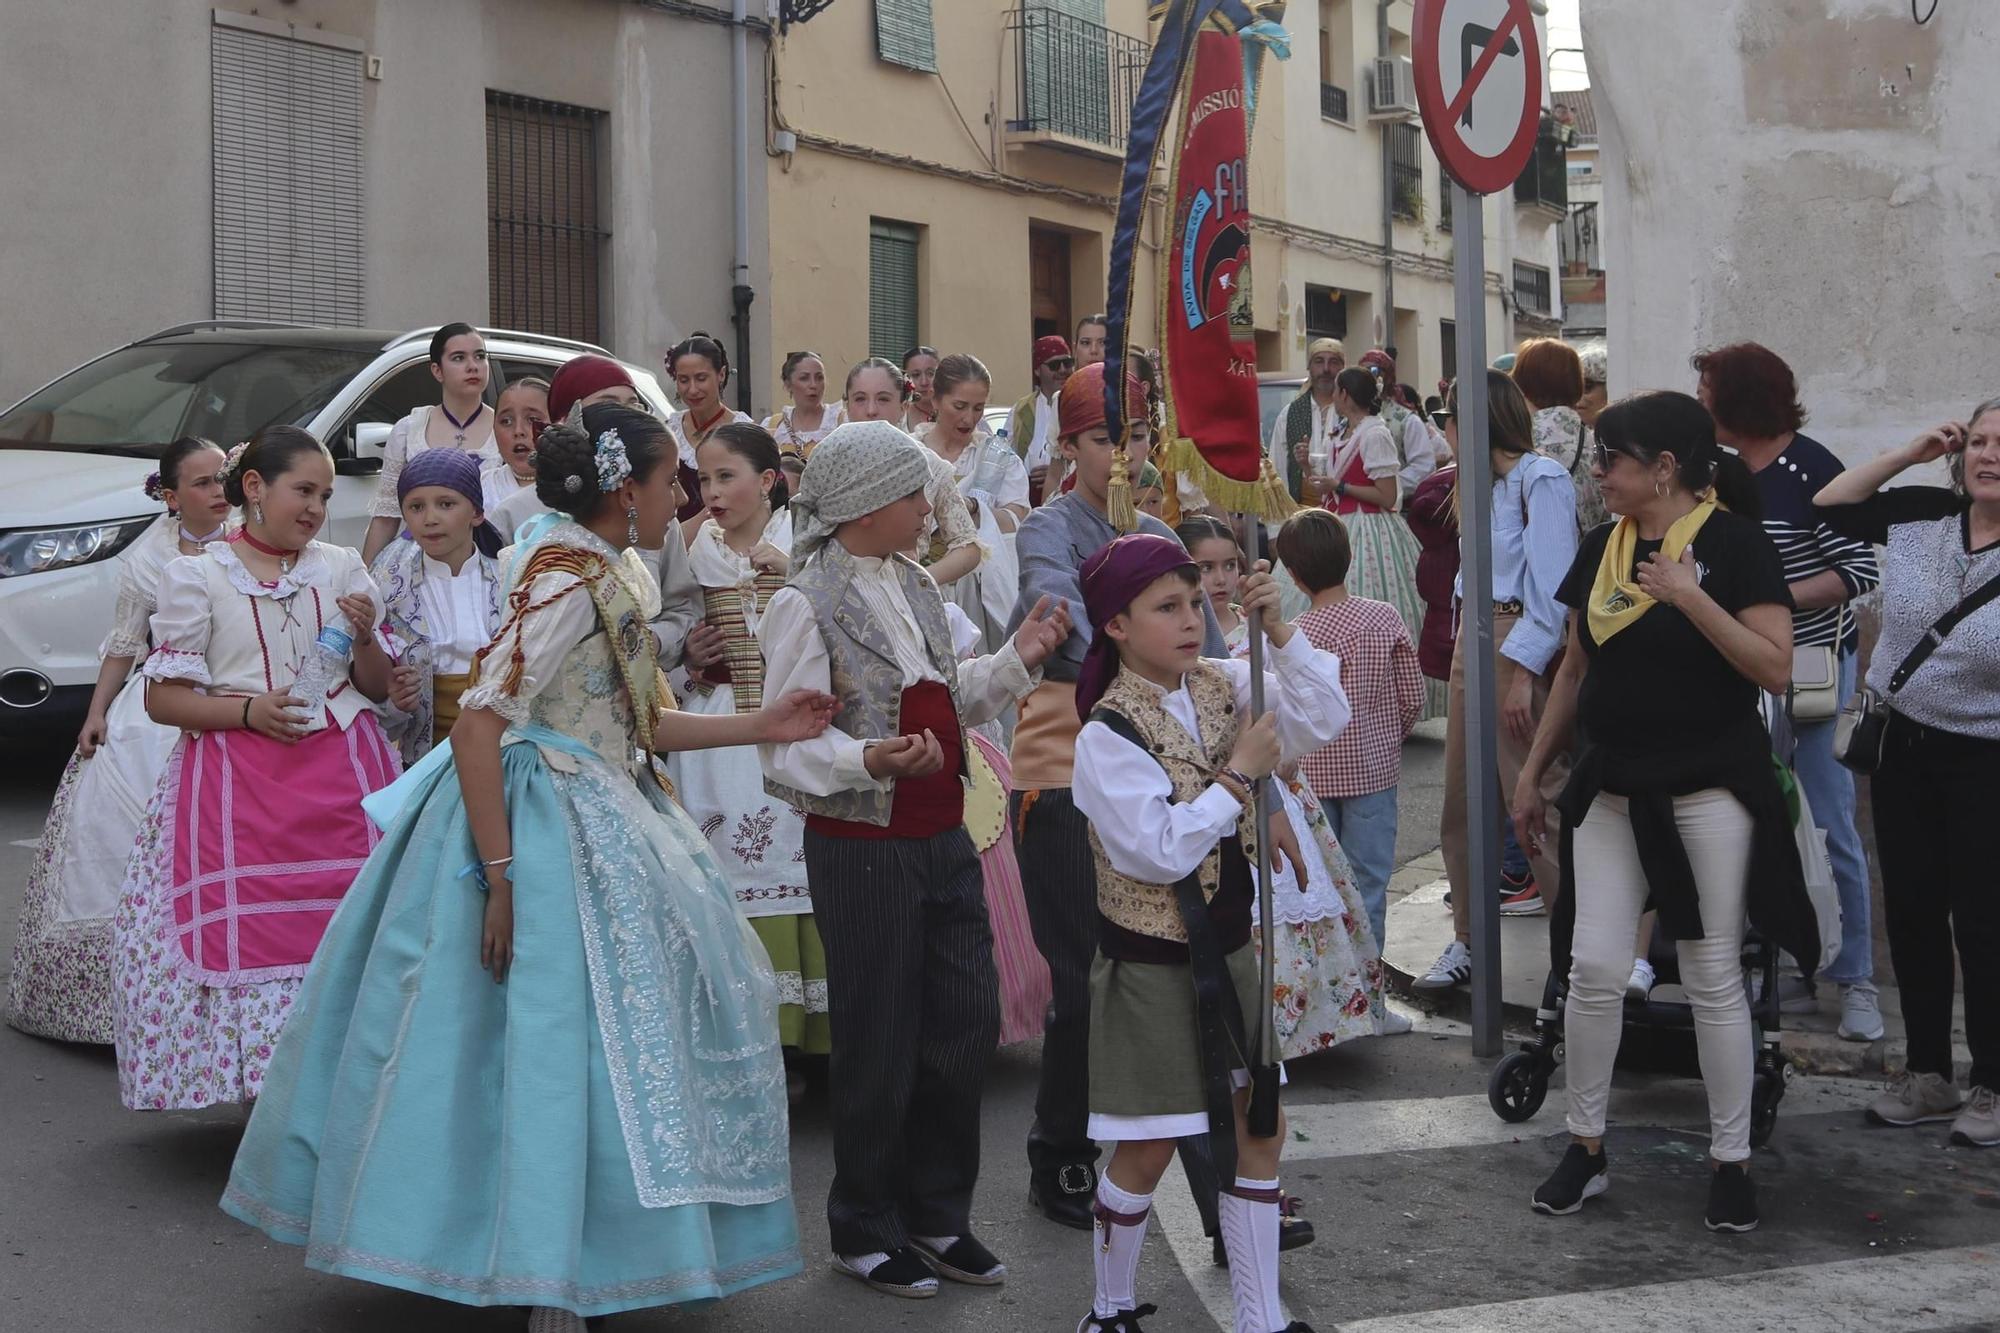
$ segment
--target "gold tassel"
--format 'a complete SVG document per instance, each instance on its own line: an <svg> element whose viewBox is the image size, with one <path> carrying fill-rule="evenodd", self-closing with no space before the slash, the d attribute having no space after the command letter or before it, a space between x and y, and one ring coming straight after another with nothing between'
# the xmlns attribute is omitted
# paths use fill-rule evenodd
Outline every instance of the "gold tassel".
<svg viewBox="0 0 2000 1333"><path fill-rule="evenodd" d="M1114 451L1112 465L1106 488L1107 517L1116 532L1129 535L1137 529L1138 517L1130 477L1130 461L1125 443L1121 441Z"/></svg>

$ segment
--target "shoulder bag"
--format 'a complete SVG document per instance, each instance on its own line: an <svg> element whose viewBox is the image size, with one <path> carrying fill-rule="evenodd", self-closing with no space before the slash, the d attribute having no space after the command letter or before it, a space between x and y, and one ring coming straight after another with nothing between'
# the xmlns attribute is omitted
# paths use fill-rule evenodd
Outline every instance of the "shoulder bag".
<svg viewBox="0 0 2000 1333"><path fill-rule="evenodd" d="M1793 653L1792 681L1789 697L1791 716L1798 723L1816 723L1835 718L1840 712L1839 685L1840 656L1846 631L1849 602L1843 601L1840 606L1833 645L1795 646Z"/></svg>
<svg viewBox="0 0 2000 1333"><path fill-rule="evenodd" d="M1887 693L1879 694L1865 686L1841 712L1835 725L1834 752L1839 762L1857 773L1872 774L1880 767L1892 699L1959 623L2000 596L2000 576L1996 576L1968 595L1929 628L1890 677Z"/></svg>

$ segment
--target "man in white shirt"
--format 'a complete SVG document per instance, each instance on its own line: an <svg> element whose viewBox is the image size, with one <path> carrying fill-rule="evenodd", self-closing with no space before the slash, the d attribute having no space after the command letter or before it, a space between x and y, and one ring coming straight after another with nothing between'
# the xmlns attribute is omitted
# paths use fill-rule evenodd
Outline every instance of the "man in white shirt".
<svg viewBox="0 0 2000 1333"><path fill-rule="evenodd" d="M1305 390L1275 419L1266 451L1277 474L1285 478L1294 501L1317 504L1319 497L1306 494L1304 482L1309 475L1324 476L1330 465L1334 442L1342 427L1342 420L1332 405L1337 376L1347 367L1343 344L1337 339L1322 336L1308 345L1308 382Z"/></svg>

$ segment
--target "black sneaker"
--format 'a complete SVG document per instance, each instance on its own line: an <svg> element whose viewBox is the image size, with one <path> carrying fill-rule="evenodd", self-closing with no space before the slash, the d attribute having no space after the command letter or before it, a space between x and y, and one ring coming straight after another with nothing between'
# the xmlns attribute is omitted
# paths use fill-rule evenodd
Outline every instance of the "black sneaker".
<svg viewBox="0 0 2000 1333"><path fill-rule="evenodd" d="M1577 1213L1585 1200L1603 1194L1608 1188L1608 1159L1602 1151L1592 1156L1581 1144L1572 1143L1549 1179L1534 1191L1531 1202L1534 1210L1550 1216L1563 1216Z"/></svg>
<svg viewBox="0 0 2000 1333"><path fill-rule="evenodd" d="M1078 1326L1077 1333L1143 1333L1139 1322L1140 1318L1154 1314L1157 1308L1149 1303L1109 1317L1098 1316L1094 1312L1085 1316Z"/></svg>
<svg viewBox="0 0 2000 1333"><path fill-rule="evenodd" d="M938 1275L956 1282L973 1285L992 1286L1001 1284L1006 1278L1006 1267L972 1235L959 1236L948 1248L937 1250L921 1238L912 1238L912 1246Z"/></svg>
<svg viewBox="0 0 2000 1333"><path fill-rule="evenodd" d="M1712 1172L1710 1195L1704 1218L1705 1227L1712 1232L1744 1233L1755 1230L1759 1223L1754 1186L1748 1173L1740 1163L1729 1162L1718 1165Z"/></svg>

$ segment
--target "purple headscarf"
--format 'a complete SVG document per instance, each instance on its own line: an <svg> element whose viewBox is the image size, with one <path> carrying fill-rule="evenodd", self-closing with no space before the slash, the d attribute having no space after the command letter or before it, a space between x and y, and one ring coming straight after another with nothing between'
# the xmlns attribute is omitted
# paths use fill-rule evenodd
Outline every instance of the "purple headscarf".
<svg viewBox="0 0 2000 1333"><path fill-rule="evenodd" d="M476 512L484 512L480 462L477 456L455 448L426 448L408 460L397 479L397 497L399 505L413 489L430 486L447 487L465 496ZM504 543L492 523L482 520L473 530L474 546L483 555L496 556Z"/></svg>
<svg viewBox="0 0 2000 1333"><path fill-rule="evenodd" d="M1079 716L1085 722L1116 676L1120 661L1116 643L1104 633L1109 620L1125 612L1136 597L1161 576L1197 566L1180 542L1163 536L1141 533L1117 537L1087 557L1081 568L1081 588L1093 638L1080 667L1075 700Z"/></svg>

